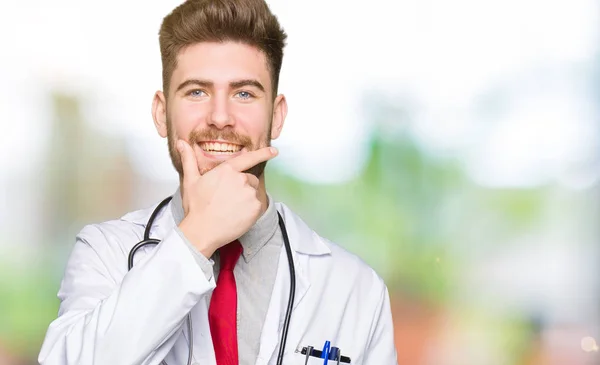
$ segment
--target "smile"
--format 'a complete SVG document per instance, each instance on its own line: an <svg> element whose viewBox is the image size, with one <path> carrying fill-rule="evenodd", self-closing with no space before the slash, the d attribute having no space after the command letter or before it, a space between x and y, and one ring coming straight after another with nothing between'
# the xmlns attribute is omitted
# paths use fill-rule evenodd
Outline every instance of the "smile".
<svg viewBox="0 0 600 365"><path fill-rule="evenodd" d="M234 154L238 152L242 149L242 146L230 143L224 142L202 142L198 144L202 150L206 153L214 155L227 155Z"/></svg>

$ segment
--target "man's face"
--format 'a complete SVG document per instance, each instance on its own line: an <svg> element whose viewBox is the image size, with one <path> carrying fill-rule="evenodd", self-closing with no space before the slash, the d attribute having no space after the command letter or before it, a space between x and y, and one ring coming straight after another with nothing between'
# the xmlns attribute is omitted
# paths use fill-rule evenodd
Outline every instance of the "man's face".
<svg viewBox="0 0 600 365"><path fill-rule="evenodd" d="M270 73L265 55L259 49L240 43L212 43L204 42L187 47L178 55L177 66L171 77L168 99L158 91L153 107L155 122L160 135L168 138L169 150L173 164L182 178L183 174L180 155L175 146L178 139L185 139L194 149L200 173L204 174L223 162L237 155L271 145L270 140L279 137L286 111L285 98L280 94L273 103ZM262 163L247 171L258 177L262 175L266 163Z"/></svg>

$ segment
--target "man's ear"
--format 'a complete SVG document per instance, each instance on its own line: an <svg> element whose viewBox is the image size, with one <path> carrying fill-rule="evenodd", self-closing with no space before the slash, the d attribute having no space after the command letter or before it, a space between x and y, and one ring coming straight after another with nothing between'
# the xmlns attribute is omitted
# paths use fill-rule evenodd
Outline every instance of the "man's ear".
<svg viewBox="0 0 600 365"><path fill-rule="evenodd" d="M168 134L167 129L167 109L166 100L163 91L157 91L154 96L152 106L152 114L155 126L158 133L162 138L166 138Z"/></svg>
<svg viewBox="0 0 600 365"><path fill-rule="evenodd" d="M279 94L276 98L274 102L272 123L271 134L271 139L277 139L281 133L287 113L288 109L286 98L283 94Z"/></svg>

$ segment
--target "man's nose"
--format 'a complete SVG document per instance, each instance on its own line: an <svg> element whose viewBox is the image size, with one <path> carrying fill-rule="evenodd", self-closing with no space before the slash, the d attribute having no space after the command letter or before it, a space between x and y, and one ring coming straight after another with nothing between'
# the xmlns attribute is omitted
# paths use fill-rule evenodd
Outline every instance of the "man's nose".
<svg viewBox="0 0 600 365"><path fill-rule="evenodd" d="M212 99L212 108L209 120L209 124L217 128L221 129L233 125L233 121L230 115L229 105L229 100L225 96L220 96Z"/></svg>

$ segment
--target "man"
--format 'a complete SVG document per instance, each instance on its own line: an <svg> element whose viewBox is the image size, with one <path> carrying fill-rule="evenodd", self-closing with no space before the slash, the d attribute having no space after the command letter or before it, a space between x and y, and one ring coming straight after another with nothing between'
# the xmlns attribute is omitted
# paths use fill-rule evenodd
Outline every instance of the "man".
<svg viewBox="0 0 600 365"><path fill-rule="evenodd" d="M354 364L382 365L397 364L387 287L371 268L353 255L315 233L283 203L274 202L265 189L264 165L278 153L269 143L280 135L287 112L286 97L276 94L286 35L263 0L189 0L175 9L162 23L159 36L163 67L163 90L155 94L152 111L155 127L162 138L168 138L170 157L180 177L180 187L166 205L132 212L117 220L85 226L78 236L58 294L61 302L58 318L50 324L38 361L46 365L89 364L185 364L189 361L198 364L321 364L324 360L303 355L312 346L321 351L327 340ZM162 240L159 244L138 249L132 268L128 270L128 254L141 239L148 224L149 236ZM290 264L294 266L295 285L289 324L286 318L291 281ZM285 346L280 346L288 325ZM338 358L334 350L332 364ZM286 237L291 248L286 251Z"/></svg>

